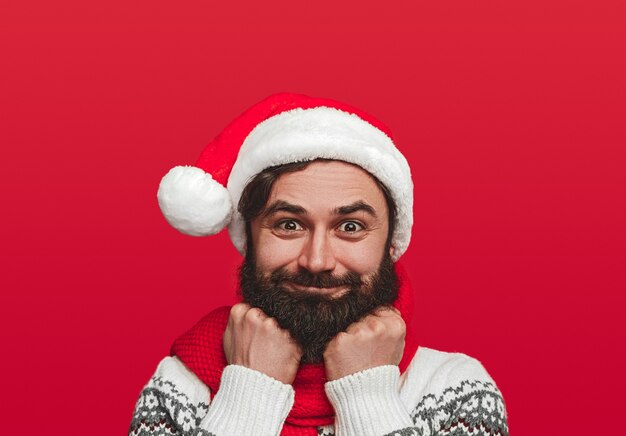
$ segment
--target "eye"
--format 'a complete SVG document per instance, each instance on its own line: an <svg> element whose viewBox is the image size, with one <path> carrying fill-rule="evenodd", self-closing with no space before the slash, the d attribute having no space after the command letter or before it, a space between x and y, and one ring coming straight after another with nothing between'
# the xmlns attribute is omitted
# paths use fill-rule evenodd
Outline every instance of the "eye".
<svg viewBox="0 0 626 436"><path fill-rule="evenodd" d="M283 220L283 221L278 222L276 227L280 230L289 232L303 230L303 227L297 221L293 220Z"/></svg>
<svg viewBox="0 0 626 436"><path fill-rule="evenodd" d="M339 231L350 233L354 233L364 229L363 225L355 221L346 221L341 223L338 227Z"/></svg>

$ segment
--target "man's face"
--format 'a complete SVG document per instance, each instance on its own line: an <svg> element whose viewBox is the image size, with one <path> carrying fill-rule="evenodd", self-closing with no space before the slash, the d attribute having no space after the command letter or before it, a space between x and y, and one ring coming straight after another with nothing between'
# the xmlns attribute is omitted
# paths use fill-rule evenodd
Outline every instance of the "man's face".
<svg viewBox="0 0 626 436"><path fill-rule="evenodd" d="M267 202L261 214L250 222L251 249L241 270L241 284L244 300L275 317L282 328L288 329L304 350L303 362L320 362L327 342L350 324L382 305L392 303L397 294L397 285L391 258L393 247L386 250L389 224L387 204L384 195L374 179L359 167L339 161L315 161L301 171L282 174L274 183Z"/></svg>

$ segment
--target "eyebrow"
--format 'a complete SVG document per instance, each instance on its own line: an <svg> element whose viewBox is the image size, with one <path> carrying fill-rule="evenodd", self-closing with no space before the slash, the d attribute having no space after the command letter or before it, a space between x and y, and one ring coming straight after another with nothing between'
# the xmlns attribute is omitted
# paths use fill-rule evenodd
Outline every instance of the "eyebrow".
<svg viewBox="0 0 626 436"><path fill-rule="evenodd" d="M378 217L373 207L363 201L360 200L345 206L341 206L334 209L333 213L337 215L347 215L355 212L362 211L369 214L375 218Z"/></svg>
<svg viewBox="0 0 626 436"><path fill-rule="evenodd" d="M298 215L307 215L308 213L303 207L287 202L283 200L278 200L273 203L263 212L263 216L267 217L279 212L285 212L292 213Z"/></svg>
<svg viewBox="0 0 626 436"><path fill-rule="evenodd" d="M297 215L308 215L308 211L301 206L293 204L283 200L277 200L270 205L263 213L263 216L267 217L280 212L285 212ZM367 213L375 218L378 217L373 207L363 201L359 200L351 204L335 208L332 212L335 215L348 215L360 211Z"/></svg>

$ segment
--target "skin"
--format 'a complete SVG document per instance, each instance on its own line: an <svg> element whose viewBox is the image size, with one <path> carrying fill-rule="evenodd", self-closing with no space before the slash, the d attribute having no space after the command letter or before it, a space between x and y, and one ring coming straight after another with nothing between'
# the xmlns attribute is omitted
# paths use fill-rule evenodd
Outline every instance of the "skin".
<svg viewBox="0 0 626 436"><path fill-rule="evenodd" d="M350 271L358 273L367 283L378 269L385 249L389 224L387 206L382 192L372 177L359 167L339 161L323 161L312 163L302 171L281 175L275 183L263 213L251 222L252 239L257 268L268 275L280 268L295 272L303 269L315 273L328 272L338 276ZM259 310L241 302L232 308L224 337L224 348L228 363L242 365L266 374L284 383L291 384L297 372L302 353L287 331L280 329L274 319ZM398 365L404 351L405 323L395 309L381 308L337 335L329 344L324 354L324 363L328 381L381 365ZM326 294L333 298L343 294L347 290L342 288L304 288L299 285L286 283L287 289Z"/></svg>

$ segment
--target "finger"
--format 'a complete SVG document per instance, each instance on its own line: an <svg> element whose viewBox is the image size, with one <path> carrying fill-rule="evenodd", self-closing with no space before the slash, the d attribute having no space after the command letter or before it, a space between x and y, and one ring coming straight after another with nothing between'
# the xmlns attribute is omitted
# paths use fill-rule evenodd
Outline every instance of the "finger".
<svg viewBox="0 0 626 436"><path fill-rule="evenodd" d="M391 332L399 333L403 333L406 329L406 324L400 313L396 308L390 307L382 308L376 313L376 318L383 323L389 328Z"/></svg>
<svg viewBox="0 0 626 436"><path fill-rule="evenodd" d="M229 319L230 318L237 320L242 319L245 314L249 311L251 307L246 303L240 303L236 304L231 307Z"/></svg>
<svg viewBox="0 0 626 436"><path fill-rule="evenodd" d="M268 317L262 310L258 308L252 307L245 313L244 318L245 321L254 324L261 322L267 319Z"/></svg>

